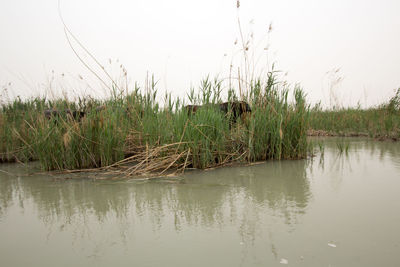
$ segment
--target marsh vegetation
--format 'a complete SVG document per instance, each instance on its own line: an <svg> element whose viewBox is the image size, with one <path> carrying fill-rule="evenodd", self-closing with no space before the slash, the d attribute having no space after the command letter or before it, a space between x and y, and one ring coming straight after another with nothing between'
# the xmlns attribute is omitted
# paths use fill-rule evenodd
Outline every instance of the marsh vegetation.
<svg viewBox="0 0 400 267"><path fill-rule="evenodd" d="M276 73L270 71L265 82L260 79L254 80L249 84L249 90L245 93L236 94L234 88L229 88L227 103L240 103L239 100L245 101L251 109L238 115L231 104L222 112L217 106L223 102L221 82L207 78L202 81L198 90L192 90L189 95L190 102L201 107L195 112L189 112L180 98L174 99L167 94L163 103L156 102L157 91L154 77L143 91L137 86L129 93L116 92L107 100L83 99L73 102L62 99L49 101L41 97L24 101L17 99L10 103L3 105L0 115L0 141L1 161L18 161L39 160L42 170L53 170L101 168L127 175L136 175L152 173L162 174L168 171L183 171L188 167L203 169L237 162L244 163L273 159L297 159L307 157L307 142L306 138L309 116L309 110L303 91L297 87L292 90L278 81ZM84 116L74 117L69 110L80 111ZM53 117L48 114L58 114Z"/></svg>
<svg viewBox="0 0 400 267"><path fill-rule="evenodd" d="M319 105L317 105L310 110L310 135L317 135L354 136L366 136L379 139L385 139L400 140L400 89L398 89L393 97L386 103L384 103L376 107L371 107L367 109L362 109L361 107L349 108L342 108L324 109Z"/></svg>

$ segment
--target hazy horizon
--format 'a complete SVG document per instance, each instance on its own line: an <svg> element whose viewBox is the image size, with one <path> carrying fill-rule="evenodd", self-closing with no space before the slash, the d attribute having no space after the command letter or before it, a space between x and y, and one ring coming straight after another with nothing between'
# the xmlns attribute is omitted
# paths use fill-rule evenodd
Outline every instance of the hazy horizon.
<svg viewBox="0 0 400 267"><path fill-rule="evenodd" d="M126 69L132 86L135 81L143 86L147 73L155 74L161 94L166 90L181 97L188 93L191 86L197 88L202 78L208 75L226 78L232 58L236 61L240 58L240 47L234 44L236 39L240 39L237 20L239 16L246 39L252 34L256 44L261 43L253 58L260 60L258 69L267 69L274 61L276 69L288 74L284 78L291 84L299 83L307 94L310 102L315 103L319 101L326 105L331 104L330 85L338 78L343 79L333 87L338 102L344 106L360 104L364 107L378 104L388 100L400 86L400 19L398 15L400 1L392 0L344 0L330 1L307 0L303 1L275 0L268 1L256 0L240 1L240 10L236 9L236 0L172 1L153 0L143 1L70 0L60 2L62 15L69 28L100 62L115 76L119 75L121 63ZM9 97L26 97L49 94L49 86L57 95L64 91L70 96L78 94L102 95L104 91L94 76L87 71L69 47L58 11L58 0L19 1L3 0L0 5L0 34L2 38L0 45L0 98L6 87ZM102 73L88 57L81 54L97 72ZM268 34L270 23L274 29ZM339 69L337 73L332 75L332 71ZM263 49L269 44L268 50Z"/></svg>

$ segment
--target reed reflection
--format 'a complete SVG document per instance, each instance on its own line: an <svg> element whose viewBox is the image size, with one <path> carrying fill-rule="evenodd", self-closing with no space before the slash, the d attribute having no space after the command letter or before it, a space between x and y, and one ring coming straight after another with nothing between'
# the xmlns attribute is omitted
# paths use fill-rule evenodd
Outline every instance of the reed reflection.
<svg viewBox="0 0 400 267"><path fill-rule="evenodd" d="M132 221L146 217L149 223L154 224L155 228L159 228L172 216L175 229L179 230L186 225L196 225L208 227L215 226L222 226L235 223L251 213L255 216L260 212L275 214L284 217L286 223L290 224L297 215L304 212L311 195L306 175L306 161L289 161L287 162L271 162L254 166L225 168L204 172L191 172L177 179L163 179L146 182L134 181L93 181L85 179L66 180L54 179L42 176L22 177L17 178L1 173L0 188L1 217L17 200L20 204L20 208L24 210L24 203L28 201L33 203L39 217L47 223L58 221L66 225L73 224L74 220L87 221L89 216L93 216L92 220L96 220L101 223L111 217Z"/></svg>
<svg viewBox="0 0 400 267"><path fill-rule="evenodd" d="M312 137L310 140L316 150L320 163L320 168L324 169L325 165L329 165L329 170L333 169L341 174L345 170L351 171L351 164L354 163L360 164L367 157L375 162L384 163L392 162L395 167L400 170L400 146L399 142L394 142L390 140L379 141L369 138L353 138L349 137L341 138L340 137L334 138L331 137L327 138L319 138ZM328 158L333 158L330 163L325 164L325 152L324 154L325 147L329 152ZM345 152L340 151L340 147L345 147L349 150Z"/></svg>

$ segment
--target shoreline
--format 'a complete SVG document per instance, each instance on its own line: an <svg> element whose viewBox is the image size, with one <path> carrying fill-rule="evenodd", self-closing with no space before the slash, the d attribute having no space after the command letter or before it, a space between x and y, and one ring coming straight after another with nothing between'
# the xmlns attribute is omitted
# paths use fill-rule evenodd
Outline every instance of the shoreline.
<svg viewBox="0 0 400 267"><path fill-rule="evenodd" d="M363 137L370 138L377 141L393 141L395 142L400 141L400 137L387 135L378 135L371 137L369 134L360 132L342 132L338 133L330 131L309 129L307 132L307 136L312 137Z"/></svg>

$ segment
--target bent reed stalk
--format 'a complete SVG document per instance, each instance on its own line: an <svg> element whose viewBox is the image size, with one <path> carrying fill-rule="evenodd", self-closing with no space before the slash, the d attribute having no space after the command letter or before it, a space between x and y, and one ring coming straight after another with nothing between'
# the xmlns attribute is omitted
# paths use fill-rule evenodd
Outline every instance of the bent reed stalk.
<svg viewBox="0 0 400 267"><path fill-rule="evenodd" d="M193 89L189 97L191 102L203 106L195 113L189 114L180 99L173 100L168 94L163 108L156 101L156 91L154 78L144 94L137 86L129 95L115 94L109 99L104 101L89 99L72 102L65 100L48 101L40 98L24 101L18 99L11 103L3 106L0 115L0 161L19 161L38 160L43 170L68 170L96 168L124 175L161 175L171 172L183 172L187 167L204 169L238 162L242 163L273 159L297 159L306 157L307 153L306 133L308 128L309 109L303 92L298 88L294 88L294 103L289 102L289 89L278 83L275 72L269 72L267 83L263 84L261 79L251 82L247 97L240 97L251 106L252 112L243 114L232 124L230 111L224 112L214 107L222 102L220 82L211 82L208 78L202 81L200 90L196 94ZM85 116L78 120L61 111L68 109L84 111ZM227 101L231 102L239 100L234 91L230 88ZM48 109L57 110L57 116L46 117L44 113Z"/></svg>

